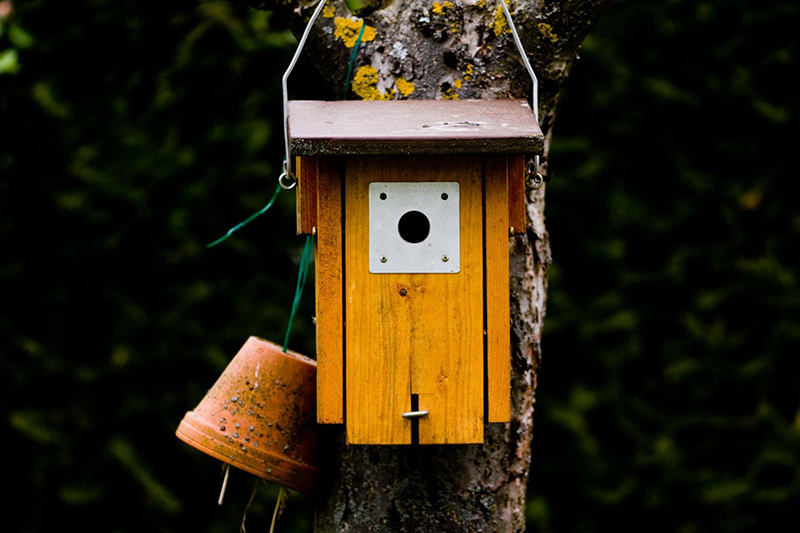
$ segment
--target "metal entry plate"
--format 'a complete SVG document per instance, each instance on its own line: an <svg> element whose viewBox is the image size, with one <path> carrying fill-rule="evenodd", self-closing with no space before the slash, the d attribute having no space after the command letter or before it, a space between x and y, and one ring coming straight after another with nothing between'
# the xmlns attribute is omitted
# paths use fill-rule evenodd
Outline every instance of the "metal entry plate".
<svg viewBox="0 0 800 533"><path fill-rule="evenodd" d="M369 269L371 273L458 273L460 268L460 187L458 182L374 182L369 185ZM415 243L409 242L402 237L399 228L401 217L412 211L422 213L430 224L429 234L420 242Z"/></svg>

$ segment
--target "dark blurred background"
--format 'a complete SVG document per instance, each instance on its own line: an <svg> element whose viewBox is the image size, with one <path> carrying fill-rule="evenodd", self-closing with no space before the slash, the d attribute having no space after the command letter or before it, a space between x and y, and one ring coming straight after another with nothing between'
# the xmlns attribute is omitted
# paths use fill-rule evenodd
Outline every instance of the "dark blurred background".
<svg viewBox="0 0 800 533"><path fill-rule="evenodd" d="M269 13L237 8L223 1L177 0L173 2L6 0L0 2L0 383L5 486L13 494L4 516L12 531L41 532L76 524L83 531L237 531L256 478L233 470L224 506L215 505L221 481L219 463L181 443L172 435L185 411L194 407L250 334L280 341L288 319L303 240L294 235L294 193L280 195L275 208L215 249L204 246L268 202L282 159L280 79L296 40ZM617 0L586 41L562 99L552 148L546 205L553 255L527 517L531 532L614 531L625 526L679 532L798 530L800 501L800 219L793 154L798 141L796 61L800 7L791 2L665 0L651 4ZM313 501L294 494L277 530L311 532ZM313 291L308 288L290 344L303 353L313 354ZM333 99L306 59L293 78L293 98ZM247 519L252 531L268 531L277 487L261 484Z"/></svg>

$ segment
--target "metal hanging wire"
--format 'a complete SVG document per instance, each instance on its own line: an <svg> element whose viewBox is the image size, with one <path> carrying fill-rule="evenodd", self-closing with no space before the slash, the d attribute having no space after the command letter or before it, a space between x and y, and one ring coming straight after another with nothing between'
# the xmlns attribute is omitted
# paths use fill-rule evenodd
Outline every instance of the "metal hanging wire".
<svg viewBox="0 0 800 533"><path fill-rule="evenodd" d="M285 159L283 163L283 171L278 180L281 187L288 190L294 188L297 183L293 170L288 128L288 79L296 64L305 45L306 41L315 22L325 5L327 0L320 0L308 22L292 59L282 78L283 116L285 155ZM514 42L532 82L532 108L535 119L539 124L538 97L538 80L529 61L521 41L512 17L504 0L500 0L500 4L512 33ZM533 188L538 189L544 181L539 170L539 156L536 155L528 166L527 172L533 183ZM362 31L365 26L362 22Z"/></svg>
<svg viewBox="0 0 800 533"><path fill-rule="evenodd" d="M286 190L296 187L297 181L293 171L288 129L288 91L287 87L288 79L296 64L304 47L313 25L324 7L327 0L320 0L310 19L298 44L298 46L292 59L282 78L283 116L285 151L285 159L283 165L283 172L279 178L279 184Z"/></svg>
<svg viewBox="0 0 800 533"><path fill-rule="evenodd" d="M532 82L532 108L537 124L539 124L538 95L538 80L528 58L518 33L512 17L504 0L500 0L500 4L502 8L512 33L514 42ZM541 187L544 181L539 168L539 156L535 155L531 163L529 163L526 172L533 184L531 188L536 189Z"/></svg>

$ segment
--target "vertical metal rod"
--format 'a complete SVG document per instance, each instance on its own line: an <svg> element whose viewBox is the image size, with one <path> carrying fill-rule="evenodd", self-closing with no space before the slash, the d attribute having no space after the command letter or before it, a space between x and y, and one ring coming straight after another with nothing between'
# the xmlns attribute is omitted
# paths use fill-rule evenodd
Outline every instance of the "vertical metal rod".
<svg viewBox="0 0 800 533"><path fill-rule="evenodd" d="M504 12L507 21L512 32L513 39L527 71L532 81L532 101L533 113L538 124L539 122L538 97L538 80L529 61L508 8L506 4L505 0L500 0L500 4ZM539 173L539 155L534 156L535 171Z"/></svg>
<svg viewBox="0 0 800 533"><path fill-rule="evenodd" d="M285 171L291 179L294 177L291 156L288 127L288 79L299 58L314 23L321 12L327 0L320 0L308 23L300 40L294 55L289 65L282 78L283 104L284 133L285 145L285 155L286 159L284 165Z"/></svg>

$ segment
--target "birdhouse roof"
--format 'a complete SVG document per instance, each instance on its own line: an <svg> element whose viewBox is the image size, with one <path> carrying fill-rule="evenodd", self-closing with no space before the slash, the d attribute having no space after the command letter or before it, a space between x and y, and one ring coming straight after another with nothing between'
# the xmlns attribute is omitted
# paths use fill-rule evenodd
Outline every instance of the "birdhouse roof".
<svg viewBox="0 0 800 533"><path fill-rule="evenodd" d="M519 99L497 100L408 100L386 101L289 101L289 135L293 155L315 156L320 155L438 155L541 154L543 149L543 134L527 101Z"/></svg>

